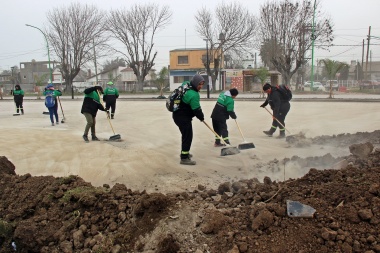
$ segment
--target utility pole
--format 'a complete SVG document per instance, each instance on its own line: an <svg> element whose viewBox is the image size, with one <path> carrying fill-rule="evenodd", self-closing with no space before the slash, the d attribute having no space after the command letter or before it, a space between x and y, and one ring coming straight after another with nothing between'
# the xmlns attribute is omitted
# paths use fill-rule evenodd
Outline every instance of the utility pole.
<svg viewBox="0 0 380 253"><path fill-rule="evenodd" d="M11 67L12 82L12 88L13 86L12 90L12 94L13 94L15 87L15 81L13 76L14 70L14 66Z"/></svg>
<svg viewBox="0 0 380 253"><path fill-rule="evenodd" d="M312 51L311 74L311 89L313 89L314 75L314 49L315 33L315 14L316 4L316 0L314 1L314 5L313 17L312 28L312 33L311 37L312 41Z"/></svg>
<svg viewBox="0 0 380 253"><path fill-rule="evenodd" d="M95 47L94 38L93 40L93 44L94 58L95 73L96 77L96 85L98 85L98 78L97 69L96 54Z"/></svg>
<svg viewBox="0 0 380 253"><path fill-rule="evenodd" d="M369 26L369 31L367 39L367 48L366 61L365 74L364 76L366 77L364 78L368 80L367 71L368 64L369 50L371 34L371 26Z"/></svg>
<svg viewBox="0 0 380 253"><path fill-rule="evenodd" d="M209 60L208 43L208 39L204 39L205 42L206 40L206 66L207 82L207 97L209 100L210 96L209 77Z"/></svg>

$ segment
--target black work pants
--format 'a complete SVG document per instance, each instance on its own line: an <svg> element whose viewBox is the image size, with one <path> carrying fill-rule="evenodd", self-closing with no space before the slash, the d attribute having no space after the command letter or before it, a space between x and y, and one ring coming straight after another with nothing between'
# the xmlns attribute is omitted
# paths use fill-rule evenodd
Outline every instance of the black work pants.
<svg viewBox="0 0 380 253"><path fill-rule="evenodd" d="M290 109L290 103L288 102L282 102L280 108L279 113L277 115L273 115L277 118L277 120L281 122L281 123L285 128L285 119ZM273 118L272 127L278 128L277 127L277 125L280 129L285 130L282 126L274 119Z"/></svg>
<svg viewBox="0 0 380 253"><path fill-rule="evenodd" d="M229 143L228 131L227 126L226 120L218 120L212 119L212 123L214 131L221 137L222 137L225 142L228 143ZM221 140L216 136L215 137L215 142L216 144L220 144Z"/></svg>
<svg viewBox="0 0 380 253"><path fill-rule="evenodd" d="M105 108L107 112L108 112L111 107L111 114L113 115L115 113L116 107L116 102L114 102L110 103L106 102L106 108Z"/></svg>
<svg viewBox="0 0 380 253"><path fill-rule="evenodd" d="M24 112L23 107L23 101L17 101L16 103L15 101L16 107L16 113L19 113L20 108L22 113Z"/></svg>
<svg viewBox="0 0 380 253"><path fill-rule="evenodd" d="M181 139L181 159L185 159L189 157L189 154L192 142L193 136L192 122L192 118L184 117L179 117L173 116L173 118L175 123L178 127L180 131L182 136Z"/></svg>

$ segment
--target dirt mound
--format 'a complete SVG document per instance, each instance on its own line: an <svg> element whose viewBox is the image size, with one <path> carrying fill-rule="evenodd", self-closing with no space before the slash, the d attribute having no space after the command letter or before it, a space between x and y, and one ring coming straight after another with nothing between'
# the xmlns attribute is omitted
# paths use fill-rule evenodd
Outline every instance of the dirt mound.
<svg viewBox="0 0 380 253"><path fill-rule="evenodd" d="M116 184L111 188L107 185L95 187L76 176L57 178L48 176L36 177L29 175L16 175L12 164L4 157L0 157L0 252L20 252L41 252L45 253L72 252L167 252L230 252L380 252L380 151L361 139L367 133L359 133L358 136L347 135L335 136L343 142L351 144L352 155L345 157L335 158L328 154L322 157L311 157L303 159L295 156L281 161L275 160L263 166L277 171L286 166L297 166L310 170L302 178L283 181L274 181L267 176L262 183L255 179L223 183L216 189L208 189L200 184L196 191L166 194L134 191L121 184ZM298 201L317 210L312 218L296 218L287 216L287 200ZM334 164L342 164L339 169L323 169L321 165L332 168ZM328 138L314 138L312 142L327 142ZM338 141L330 137L330 141L339 145ZM377 131L372 138L376 143ZM361 141L355 143L354 139Z"/></svg>

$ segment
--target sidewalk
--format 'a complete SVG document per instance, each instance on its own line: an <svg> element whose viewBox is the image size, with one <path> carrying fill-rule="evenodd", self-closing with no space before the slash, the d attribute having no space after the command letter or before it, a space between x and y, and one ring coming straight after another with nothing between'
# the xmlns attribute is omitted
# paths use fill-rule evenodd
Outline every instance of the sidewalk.
<svg viewBox="0 0 380 253"><path fill-rule="evenodd" d="M334 92L334 99L328 99L328 92L320 94L305 94L293 93L293 97L292 101L296 101L301 100L301 101L310 100L323 100L330 101L355 100L380 100L380 94L372 94L352 93L348 93ZM152 93L150 94L121 94L119 99L129 99L133 100L150 99L156 100L160 93ZM240 93L236 99L237 100L244 100L248 99L259 100L264 100L261 98L259 93ZM216 100L220 93L210 93L210 100ZM62 101L63 100L72 100L72 95L65 95L60 97ZM23 100L37 100L37 96L25 96ZM83 100L83 93L78 95L74 95L74 100ZM207 99L207 95L205 92L201 92L200 95L201 99ZM3 100L13 100L13 96L6 95L8 96L3 96ZM168 97L169 93L165 93L164 96ZM45 96L41 96L41 100L43 100Z"/></svg>

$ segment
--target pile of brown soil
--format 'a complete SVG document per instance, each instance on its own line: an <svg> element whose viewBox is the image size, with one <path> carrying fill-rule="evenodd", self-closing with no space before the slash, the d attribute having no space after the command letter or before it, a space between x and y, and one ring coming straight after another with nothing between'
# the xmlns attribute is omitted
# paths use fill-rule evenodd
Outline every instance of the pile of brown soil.
<svg viewBox="0 0 380 253"><path fill-rule="evenodd" d="M309 172L301 178L288 180L283 182L274 182L269 178L265 178L263 183L255 179L223 183L216 189L207 189L202 185L198 185L197 191L166 194L134 191L121 184L116 184L111 188L107 185L97 188L75 176L60 178L45 176L17 175L13 164L5 157L0 157L0 252L21 252L64 253L75 252L163 252L167 253L176 252L227 252L231 253L250 252L380 252L380 150L374 148L372 144L360 142L353 144L346 138L360 140L366 133L359 133L360 136L337 136L344 143L350 143L351 156L341 158L334 158L328 155L319 159L333 164L343 159L346 165L339 169L320 170L312 166L317 158L309 159L291 158L292 163L297 163L301 166L310 166ZM298 201L317 210L312 218L288 217L287 200ZM311 141L326 142L328 138L320 137ZM374 136L367 138L374 140L378 133L374 131Z"/></svg>

